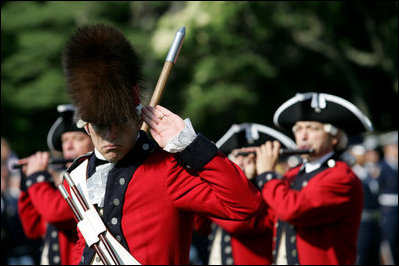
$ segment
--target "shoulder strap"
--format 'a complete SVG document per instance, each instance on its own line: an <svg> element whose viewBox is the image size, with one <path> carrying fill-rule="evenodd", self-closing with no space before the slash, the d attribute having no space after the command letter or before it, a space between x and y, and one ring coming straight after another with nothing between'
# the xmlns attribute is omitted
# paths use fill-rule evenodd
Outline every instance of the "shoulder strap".
<svg viewBox="0 0 399 266"><path fill-rule="evenodd" d="M90 246L94 243L98 242L98 235L105 232L104 236L108 241L118 259L122 264L133 265L141 265L112 235L107 229L93 205L89 202L86 182L88 165L88 156L79 163L70 173L70 175L80 193L89 206L89 210L85 212L77 197L73 191L71 190L72 199L76 204L83 215L83 220L78 223L78 227L85 239L88 246ZM100 241L99 247L103 249L105 254L109 254L103 242ZM111 261L111 258L107 258Z"/></svg>

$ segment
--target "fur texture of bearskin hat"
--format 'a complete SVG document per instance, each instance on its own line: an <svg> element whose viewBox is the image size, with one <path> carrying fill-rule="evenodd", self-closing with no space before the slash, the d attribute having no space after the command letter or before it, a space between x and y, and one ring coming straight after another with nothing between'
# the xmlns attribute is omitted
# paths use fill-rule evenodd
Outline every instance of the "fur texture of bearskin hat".
<svg viewBox="0 0 399 266"><path fill-rule="evenodd" d="M101 24L87 26L83 26L77 29L68 42L63 54L63 64L68 86L68 92L72 100L77 107L77 111L82 120L96 124L124 123L128 118L138 119L134 103L134 99L132 90L134 86L138 85L142 78L141 71L141 62L139 57L127 39L122 32L112 26Z"/></svg>

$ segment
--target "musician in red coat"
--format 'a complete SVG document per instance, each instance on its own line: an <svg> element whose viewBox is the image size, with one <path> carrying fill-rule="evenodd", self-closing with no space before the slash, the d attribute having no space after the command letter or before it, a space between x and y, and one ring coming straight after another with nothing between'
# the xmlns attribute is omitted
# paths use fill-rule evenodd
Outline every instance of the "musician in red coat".
<svg viewBox="0 0 399 266"><path fill-rule="evenodd" d="M227 221L214 218L210 219L202 216L196 216L196 230L210 239L210 251L208 265L270 265L272 262L272 244L273 232L272 228L262 216L258 216L254 219L243 221ZM267 141L278 140L286 148L293 149L296 147L295 142L283 134L271 128L264 125L253 123L244 123L240 124L234 124L216 143L220 150L225 154L243 170L247 177L254 186L258 186L255 181L256 171L256 158L252 152L259 146ZM285 165L288 158L283 157L280 165ZM267 212L266 206L262 212Z"/></svg>
<svg viewBox="0 0 399 266"><path fill-rule="evenodd" d="M26 176L21 183L21 193L18 202L18 207L22 225L25 233L28 237L33 239L44 238L42 251L41 264L61 265L59 264L67 265L72 263L72 251L77 240L76 222L72 212L56 187L59 173L66 170L61 168L53 170L49 170L49 152L38 152L27 158L19 160L19 163L26 163L24 171ZM73 159L90 151L93 147L90 137L81 129L76 127L73 121L74 109L73 105L59 105L57 109L60 115L49 131L48 136L48 145L50 149L62 152L64 159Z"/></svg>
<svg viewBox="0 0 399 266"><path fill-rule="evenodd" d="M200 134L195 133L188 118L184 121L179 116L160 106L136 109L139 97L137 88L141 77L138 57L129 43L122 33L113 27L104 25L80 27L69 41L64 54L64 67L67 77L69 93L77 107L81 124L91 137L95 148L94 152L80 158L67 170L73 177L83 164L87 163L86 178L80 186L90 202L97 210L107 229L140 264L189 264L189 253L195 213L230 220L245 220L256 214L262 203L260 192L250 185L243 172L219 151L215 145ZM80 232L76 250L75 263L90 264L96 262L96 255L93 249L88 247ZM141 129L142 120L149 125L153 140Z"/></svg>
<svg viewBox="0 0 399 266"><path fill-rule="evenodd" d="M274 116L275 125L286 129L292 128L298 148L303 149L314 149L314 153L309 155L302 155L304 163L286 173L282 180L278 179L273 170L280 146L279 142L267 142L258 149L257 156L257 162L258 172L265 172L257 180L263 184L262 194L265 201L274 214L275 226L274 260L276 264L354 264L356 259L356 243L363 203L363 194L361 182L346 163L339 160L339 154L347 146L347 138L367 130L372 130L372 125L366 116L355 106L342 98L322 93L306 93L297 95L282 105L276 112Z"/></svg>

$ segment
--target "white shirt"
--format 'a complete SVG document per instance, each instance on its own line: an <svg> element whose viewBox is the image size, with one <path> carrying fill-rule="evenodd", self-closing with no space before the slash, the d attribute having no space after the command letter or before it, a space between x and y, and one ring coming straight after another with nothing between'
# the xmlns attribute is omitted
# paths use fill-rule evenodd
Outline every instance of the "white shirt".
<svg viewBox="0 0 399 266"><path fill-rule="evenodd" d="M331 157L334 153L333 151L332 151L328 153L316 160L311 162L306 162L305 165L305 172L308 173L313 171L319 168L327 159Z"/></svg>

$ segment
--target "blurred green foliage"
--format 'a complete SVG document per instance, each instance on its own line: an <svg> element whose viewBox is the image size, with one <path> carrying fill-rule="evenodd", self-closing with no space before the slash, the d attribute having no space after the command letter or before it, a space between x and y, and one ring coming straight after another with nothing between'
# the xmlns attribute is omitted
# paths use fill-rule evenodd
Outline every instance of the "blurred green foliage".
<svg viewBox="0 0 399 266"><path fill-rule="evenodd" d="M233 123L254 122L272 126L272 118L275 111L283 102L298 92L318 91L338 95L358 105L371 119L377 132L397 128L397 113L398 77L397 73L398 29L398 2L378 1L327 1L269 1L265 2L227 1L70 1L3 1L1 5L1 134L8 139L19 156L26 156L38 150L47 150L46 139L47 132L57 117L56 105L69 102L62 70L61 54L68 38L78 26L88 23L109 23L121 29L131 41L144 60L145 88L144 103L148 102L160 74L166 55L177 29L184 25L186 29L186 37L174 70L169 79L161 104L184 117L190 117L196 131L203 133L213 141L217 141Z"/></svg>

